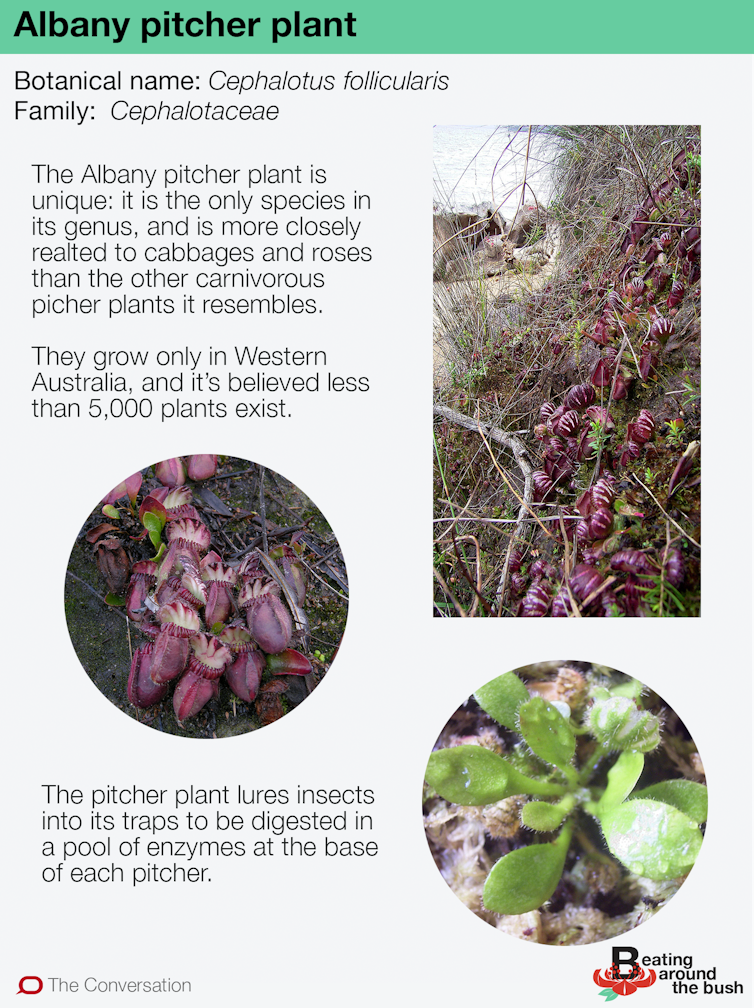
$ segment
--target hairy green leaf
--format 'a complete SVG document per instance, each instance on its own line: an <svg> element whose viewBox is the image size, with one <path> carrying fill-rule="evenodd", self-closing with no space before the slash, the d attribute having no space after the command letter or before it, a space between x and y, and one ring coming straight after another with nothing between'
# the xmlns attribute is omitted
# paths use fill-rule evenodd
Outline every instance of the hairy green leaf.
<svg viewBox="0 0 754 1008"><path fill-rule="evenodd" d="M511 671L485 684L475 694L475 699L485 712L499 723L512 730L518 730L516 714L520 705L529 700L529 694L523 682Z"/></svg>
<svg viewBox="0 0 754 1008"><path fill-rule="evenodd" d="M555 830L560 826L567 815L567 811L560 806L540 801L534 801L526 804L523 808L521 814L522 825L539 832L550 832Z"/></svg>
<svg viewBox="0 0 754 1008"><path fill-rule="evenodd" d="M515 769L501 757L487 749L473 745L463 745L433 752L430 757L426 773L426 781L445 800L464 805L483 805L493 803L517 794L531 794L560 795L565 792L562 786L530 779Z"/></svg>
<svg viewBox="0 0 754 1008"><path fill-rule="evenodd" d="M637 680L631 679L626 682L612 687L609 691L609 696L621 696L638 701L644 688L642 683Z"/></svg>
<svg viewBox="0 0 754 1008"><path fill-rule="evenodd" d="M644 766L644 754L633 751L624 751L619 756L612 768L608 772L608 780L607 785L597 807L597 815L601 816L606 811L622 803L631 792L639 778Z"/></svg>
<svg viewBox="0 0 754 1008"><path fill-rule="evenodd" d="M562 769L570 766L575 750L575 736L568 722L554 706L540 697L535 697L518 707L519 730L530 747L539 758Z"/></svg>
<svg viewBox="0 0 754 1008"><path fill-rule="evenodd" d="M599 742L611 751L624 751L631 750L647 753L656 748L660 742L661 721L658 717L644 710L633 700L627 697L613 696L608 699L595 701L588 713L587 720L591 732Z"/></svg>
<svg viewBox="0 0 754 1008"><path fill-rule="evenodd" d="M515 850L501 858L493 867L485 883L483 895L484 908L491 911L506 914L521 914L537 909L552 896L560 880L570 839L570 830L565 829L553 843L533 845Z"/></svg>
<svg viewBox="0 0 754 1008"><path fill-rule="evenodd" d="M636 793L633 797L651 799L665 803L678 809L696 823L701 823L707 821L707 789L704 785L684 779L675 779L657 783Z"/></svg>
<svg viewBox="0 0 754 1008"><path fill-rule="evenodd" d="M702 835L696 823L674 806L647 798L625 801L601 816L600 820L607 844L612 854L637 875L654 880L668 880L687 873L693 865L702 843Z"/></svg>
<svg viewBox="0 0 754 1008"><path fill-rule="evenodd" d="M517 792L508 789L510 768L500 756L480 746L466 745L435 751L430 756L425 776L430 786L446 800L463 805L481 805L495 802Z"/></svg>

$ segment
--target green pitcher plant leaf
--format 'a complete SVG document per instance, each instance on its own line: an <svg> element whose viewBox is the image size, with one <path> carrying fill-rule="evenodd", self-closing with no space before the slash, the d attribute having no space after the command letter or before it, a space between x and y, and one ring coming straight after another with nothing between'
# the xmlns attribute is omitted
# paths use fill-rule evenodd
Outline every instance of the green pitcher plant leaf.
<svg viewBox="0 0 754 1008"><path fill-rule="evenodd" d="M523 682L511 671L487 683L474 694L476 701L486 713L499 723L512 730L517 730L518 724L517 717L518 707L529 700L529 694Z"/></svg>
<svg viewBox="0 0 754 1008"><path fill-rule="evenodd" d="M644 767L644 754L633 751L626 751L621 753L613 766L608 772L607 785L597 805L596 814L599 816L610 809L621 804L632 791L641 774Z"/></svg>
<svg viewBox="0 0 754 1008"><path fill-rule="evenodd" d="M558 804L552 804L540 801L527 802L521 812L521 821L524 826L539 832L552 832L558 828L566 817L569 810Z"/></svg>
<svg viewBox="0 0 754 1008"><path fill-rule="evenodd" d="M673 879L687 873L693 865L702 844L702 834L695 822L677 808L659 801L644 798L625 802L601 816L600 821L608 847L613 855L637 875L657 881Z"/></svg>
<svg viewBox="0 0 754 1008"><path fill-rule="evenodd" d="M692 781L681 779L675 779L657 783L635 793L632 798L645 798L663 802L678 809L696 823L706 822L708 806L706 786Z"/></svg>
<svg viewBox="0 0 754 1008"><path fill-rule="evenodd" d="M472 745L462 745L436 751L431 754L426 771L426 782L445 800L462 805L481 805L490 804L518 794L562 795L566 792L562 786L528 778L513 767L497 754L480 746Z"/></svg>
<svg viewBox="0 0 754 1008"><path fill-rule="evenodd" d="M575 736L569 723L553 705L540 697L535 697L518 707L519 731L533 751L539 758L561 769L569 768L575 752Z"/></svg>
<svg viewBox="0 0 754 1008"><path fill-rule="evenodd" d="M140 506L138 514L139 520L143 522L144 515L148 512L153 514L162 519L164 525L167 521L167 510L162 502L158 500L150 494L144 498Z"/></svg>
<svg viewBox="0 0 754 1008"><path fill-rule="evenodd" d="M551 897L557 886L561 876L570 840L570 829L565 828L553 843L537 844L515 850L500 859L491 870L484 887L483 903L486 910L506 914L521 914L537 909Z"/></svg>
<svg viewBox="0 0 754 1008"><path fill-rule="evenodd" d="M152 512L146 512L142 517L142 523L149 533L150 540L155 550L157 550L161 544L161 535L165 522L161 516Z"/></svg>

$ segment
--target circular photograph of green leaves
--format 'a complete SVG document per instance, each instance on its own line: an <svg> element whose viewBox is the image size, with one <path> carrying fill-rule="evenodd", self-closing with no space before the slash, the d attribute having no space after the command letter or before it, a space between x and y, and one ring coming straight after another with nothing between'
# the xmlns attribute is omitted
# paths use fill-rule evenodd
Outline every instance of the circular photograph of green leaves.
<svg viewBox="0 0 754 1008"><path fill-rule="evenodd" d="M302 491L280 475L256 463L223 455L191 455L159 461L128 477L105 496L87 520L73 548L66 577L65 606L71 641L84 669L102 694L120 710L152 729L183 737L216 738L240 735L277 721L305 700L320 683L339 648L347 617L348 585L341 549L322 513Z"/></svg>
<svg viewBox="0 0 754 1008"><path fill-rule="evenodd" d="M513 937L545 945L583 945L615 937L649 919L670 900L684 882L701 848L707 813L707 793L703 767L695 745L684 724L659 696L636 680L616 670L585 662L552 660L505 673L481 687L447 722L428 761L424 799L426 836L439 871L458 898L479 917Z"/></svg>

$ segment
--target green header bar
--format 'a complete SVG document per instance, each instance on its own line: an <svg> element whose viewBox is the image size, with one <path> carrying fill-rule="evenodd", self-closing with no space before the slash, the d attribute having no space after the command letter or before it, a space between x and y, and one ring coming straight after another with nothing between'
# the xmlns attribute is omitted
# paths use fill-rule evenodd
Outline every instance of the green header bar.
<svg viewBox="0 0 754 1008"><path fill-rule="evenodd" d="M3 36L0 51L11 54L217 53L353 54L654 53L751 53L754 34L754 5L733 0L635 5L606 4L604 0L579 0L575 3L551 0L523 4L481 0L466 8L457 2L410 3L405 0L312 0L305 6L298 0L246 0L151 2L115 3L111 0L63 0L48 6L24 7L25 0L5 0L0 18ZM626 80L626 87L667 87L660 62L656 81ZM671 86L683 88L684 81L674 81Z"/></svg>

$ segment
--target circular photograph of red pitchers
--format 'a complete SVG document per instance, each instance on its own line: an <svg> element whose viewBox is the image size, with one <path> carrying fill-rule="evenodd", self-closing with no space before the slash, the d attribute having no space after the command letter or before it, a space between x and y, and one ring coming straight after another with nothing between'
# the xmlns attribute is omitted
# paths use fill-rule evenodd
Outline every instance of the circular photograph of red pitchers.
<svg viewBox="0 0 754 1008"><path fill-rule="evenodd" d="M348 581L340 547L324 516L301 490L279 474L255 462L229 456L200 454L166 459L143 468L106 493L87 520L71 552L65 586L66 617L73 646L89 678L112 704L148 728L190 738L219 738L239 735L272 724L301 704L321 682L339 648L348 612Z"/></svg>
<svg viewBox="0 0 754 1008"><path fill-rule="evenodd" d="M426 837L437 867L454 894L478 917L507 934L526 941L551 946L583 945L614 938L648 920L669 902L687 878L702 845L707 813L707 792L703 765L687 728L665 701L642 683L614 669L582 661L549 661L514 669L485 684L454 713L437 740L426 769L424 804Z"/></svg>

